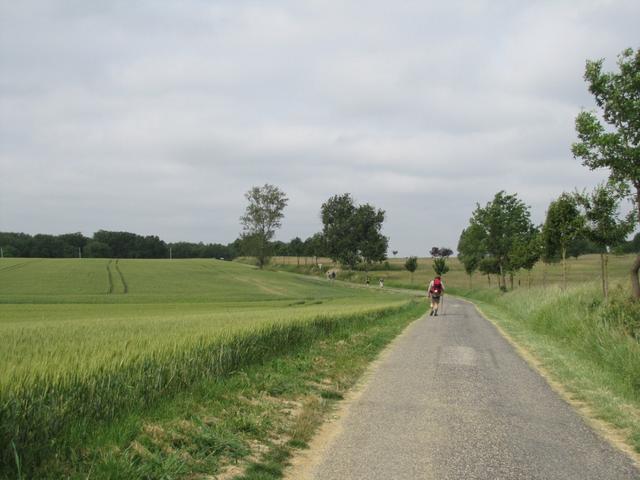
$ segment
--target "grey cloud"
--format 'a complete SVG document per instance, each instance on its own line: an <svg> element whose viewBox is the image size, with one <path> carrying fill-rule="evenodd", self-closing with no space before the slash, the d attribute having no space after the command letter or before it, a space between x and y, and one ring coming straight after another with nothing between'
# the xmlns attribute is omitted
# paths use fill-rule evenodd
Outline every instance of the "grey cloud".
<svg viewBox="0 0 640 480"><path fill-rule="evenodd" d="M280 239L309 235L320 228L319 207L330 195L345 192L388 211L387 233L401 254L426 254L432 243L454 246L476 202L485 203L500 188L519 193L540 220L549 201L563 190L591 186L603 178L605 172L589 172L570 156L569 145L574 139L573 120L581 108L594 106L582 79L585 58L605 57L612 68L617 53L638 41L634 20L640 13L638 3L627 0L525 3L516 1L388 2L304 2L92 2L51 0L44 2L6 2L0 8L0 206L0 230L65 232L109 228L159 234L162 238L228 242L237 236L247 188L267 182L281 186L291 197Z"/></svg>

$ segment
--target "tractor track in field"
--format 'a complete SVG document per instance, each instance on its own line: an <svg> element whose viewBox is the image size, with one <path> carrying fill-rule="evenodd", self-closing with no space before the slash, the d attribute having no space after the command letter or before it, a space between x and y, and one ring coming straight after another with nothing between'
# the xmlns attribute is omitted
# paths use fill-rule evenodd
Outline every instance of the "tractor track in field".
<svg viewBox="0 0 640 480"><path fill-rule="evenodd" d="M0 268L0 272L5 272L22 268L30 264L37 263L38 261L39 260L35 260L31 261L28 261L15 264L7 266Z"/></svg>
<svg viewBox="0 0 640 480"><path fill-rule="evenodd" d="M119 267L119 259L116 259L115 264L115 268L118 274L123 286L123 294L127 294L128 292L128 286L126 282L125 278L122 272Z"/></svg>
<svg viewBox="0 0 640 480"><path fill-rule="evenodd" d="M110 266L113 261L114 260L109 260L106 266L107 273L108 277L108 289L107 294L113 294L114 288L112 273L110 267Z"/></svg>

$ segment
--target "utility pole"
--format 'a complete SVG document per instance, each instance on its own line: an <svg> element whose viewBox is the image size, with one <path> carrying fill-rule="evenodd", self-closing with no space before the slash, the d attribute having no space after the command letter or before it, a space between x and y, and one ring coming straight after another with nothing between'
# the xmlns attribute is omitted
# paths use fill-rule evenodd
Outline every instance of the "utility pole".
<svg viewBox="0 0 640 480"><path fill-rule="evenodd" d="M0 248L0 258L4 258L3 254L3 250L1 246Z"/></svg>
<svg viewBox="0 0 640 480"><path fill-rule="evenodd" d="M81 247L78 247L78 258L80 258L81 260L82 256L81 251Z"/></svg>
<svg viewBox="0 0 640 480"><path fill-rule="evenodd" d="M170 256L170 258L168 259L172 260L172 248L171 246L169 250Z"/></svg>

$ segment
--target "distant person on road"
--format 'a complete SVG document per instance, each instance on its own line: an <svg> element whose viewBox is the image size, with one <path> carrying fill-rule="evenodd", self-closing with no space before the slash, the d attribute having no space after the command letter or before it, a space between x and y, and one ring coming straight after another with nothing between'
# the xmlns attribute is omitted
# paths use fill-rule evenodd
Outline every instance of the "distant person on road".
<svg viewBox="0 0 640 480"><path fill-rule="evenodd" d="M430 298L431 306L430 316L437 316L439 307L440 301L445 289L440 276L438 275L429 283L428 290L428 297Z"/></svg>

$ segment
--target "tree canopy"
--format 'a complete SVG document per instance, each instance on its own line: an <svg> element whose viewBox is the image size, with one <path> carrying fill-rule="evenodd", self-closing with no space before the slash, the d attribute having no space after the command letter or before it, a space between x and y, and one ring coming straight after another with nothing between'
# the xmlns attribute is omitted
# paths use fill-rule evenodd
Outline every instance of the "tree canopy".
<svg viewBox="0 0 640 480"><path fill-rule="evenodd" d="M357 264L362 262L369 264L385 260L388 246L388 238L381 234L382 227L385 217L385 212L368 204L357 206L349 193L336 195L327 200L321 207L321 214L326 251L329 257L350 268L354 268Z"/></svg>
<svg viewBox="0 0 640 480"><path fill-rule="evenodd" d="M576 118L575 125L579 141L571 145L574 157L582 159L584 165L591 169L608 168L611 182L617 185L618 192L630 195L634 198L638 212L637 221L640 221L640 48L636 51L630 48L625 50L618 56L618 72L603 72L603 59L586 62L584 78L588 85L607 128L594 112L582 111ZM631 270L632 289L635 298L640 300L640 255L638 255Z"/></svg>
<svg viewBox="0 0 640 480"><path fill-rule="evenodd" d="M516 194L511 195L501 190L495 195L493 200L489 202L482 208L479 204L471 216L470 223L474 237L480 241L484 252L483 259L479 261L479 266L484 273L499 273L502 280L502 287L506 289L505 280L506 272L512 272L520 268L515 254L517 246L529 242L535 231L534 227L530 219L530 207L520 200Z"/></svg>
<svg viewBox="0 0 640 480"><path fill-rule="evenodd" d="M287 196L277 187L266 183L263 187L254 186L245 194L248 204L243 215L240 220L243 227L242 235L245 241L245 248L248 253L256 257L260 269L266 264L271 253L270 242L274 235L277 228L281 228L281 221L284 216L283 211L288 202Z"/></svg>

